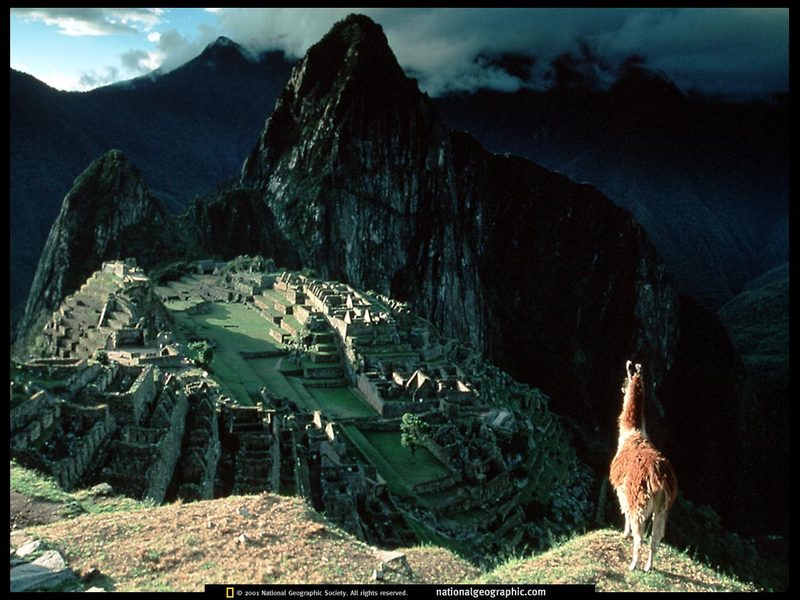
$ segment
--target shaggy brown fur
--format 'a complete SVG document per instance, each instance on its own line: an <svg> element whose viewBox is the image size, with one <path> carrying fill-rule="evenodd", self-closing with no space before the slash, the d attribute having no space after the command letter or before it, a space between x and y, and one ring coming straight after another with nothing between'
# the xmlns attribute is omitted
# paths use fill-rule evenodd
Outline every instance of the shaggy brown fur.
<svg viewBox="0 0 800 600"><path fill-rule="evenodd" d="M629 360L626 366L627 376L622 411L619 418L619 440L617 452L611 464L609 479L617 494L625 521L624 535L632 534L634 546L633 559L628 569L634 570L638 562L641 540L647 521L652 517L653 521L650 554L644 570L649 571L659 544L663 536L668 512L677 495L677 480L669 461L648 441L644 426L644 386L641 375L641 365L637 364L635 370Z"/></svg>
<svg viewBox="0 0 800 600"><path fill-rule="evenodd" d="M623 488L628 506L635 510L641 510L648 503L648 497L660 489L664 490L667 511L671 506L677 496L677 482L670 463L648 440L638 433L634 433L628 437L612 461L610 472L610 482L615 489Z"/></svg>

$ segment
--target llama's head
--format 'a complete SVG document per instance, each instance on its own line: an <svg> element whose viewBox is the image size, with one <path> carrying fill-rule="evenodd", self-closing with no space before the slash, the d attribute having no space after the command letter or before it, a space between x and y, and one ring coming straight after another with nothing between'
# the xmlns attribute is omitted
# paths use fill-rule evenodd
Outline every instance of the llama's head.
<svg viewBox="0 0 800 600"><path fill-rule="evenodd" d="M639 362L634 365L629 359L626 363L626 376L623 381L621 389L623 396L627 393L631 385L641 385L641 378L642 366Z"/></svg>
<svg viewBox="0 0 800 600"><path fill-rule="evenodd" d="M642 379L642 368L641 364L633 364L629 359L626 364L626 377L623 385L622 390L624 396L622 413L620 414L619 423L621 429L639 429L643 427L644 389L644 385Z"/></svg>

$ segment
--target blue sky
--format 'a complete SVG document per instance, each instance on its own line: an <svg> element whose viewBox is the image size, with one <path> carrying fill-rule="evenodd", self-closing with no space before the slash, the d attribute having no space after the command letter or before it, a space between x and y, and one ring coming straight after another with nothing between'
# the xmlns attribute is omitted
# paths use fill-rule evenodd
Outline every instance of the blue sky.
<svg viewBox="0 0 800 600"><path fill-rule="evenodd" d="M624 60L634 55L652 69L663 72L685 90L728 94L788 92L789 9L690 9L442 9L416 8L408 9L358 9L381 24L401 65L433 96L449 90L472 90L482 87L507 90L544 85L551 60L565 53L573 54L581 68L601 82L612 82ZM193 9L121 8L53 9L11 9L10 29L11 67L31 74L57 89L84 90L139 76L159 67L166 72L193 58L222 34L255 51L279 49L296 58L353 9ZM530 56L525 77L504 68L497 58L507 54Z"/></svg>

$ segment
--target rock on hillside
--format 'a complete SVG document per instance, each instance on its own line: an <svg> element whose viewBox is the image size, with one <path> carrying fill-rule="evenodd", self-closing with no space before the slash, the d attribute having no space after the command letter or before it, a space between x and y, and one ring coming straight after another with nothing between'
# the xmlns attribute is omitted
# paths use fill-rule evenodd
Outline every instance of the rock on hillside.
<svg viewBox="0 0 800 600"><path fill-rule="evenodd" d="M469 340L512 375L546 389L561 412L612 421L616 406L620 365L634 354L649 365L652 381L660 381L669 369L676 328L676 298L650 245L634 220L589 186L579 186L528 161L491 155L465 134L449 134L430 101L400 69L380 26L363 16L353 15L338 23L297 65L259 140L243 166L240 186L259 190L277 225L304 265L318 270L321 276L409 301L444 333Z"/></svg>
<svg viewBox="0 0 800 600"><path fill-rule="evenodd" d="M743 360L746 373L745 384L747 395L741 426L747 428L750 433L743 462L754 474L751 483L755 489L769 490L773 500L751 517L751 526L755 532L762 528L779 533L782 523L788 523L788 505L789 428L790 423L789 402L790 363L789 358L789 268L787 263L762 275L748 284L743 292L728 302L720 309L719 314Z"/></svg>
<svg viewBox="0 0 800 600"><path fill-rule="evenodd" d="M552 67L565 77L547 90L522 89L513 93L490 90L446 94L433 101L450 127L468 131L495 153L509 152L527 158L576 180L592 182L616 204L632 212L645 229L681 289L714 310L742 290L742 286L759 272L787 260L789 247L789 105L785 99L743 102L723 101L691 93L685 96L675 85L642 66L629 63L611 89L603 90L587 81L563 59Z"/></svg>
<svg viewBox="0 0 800 600"><path fill-rule="evenodd" d="M120 148L138 168L171 212L182 211L192 199L237 174L266 117L264 106L272 106L287 80L292 65L281 52L269 52L256 56L225 38L218 39L195 58L167 74L156 71L141 78L85 92L66 92L55 90L28 75L11 69L10 75L11 179L10 186L12 253L11 307L24 303L49 229L73 180L93 159L112 148Z"/></svg>

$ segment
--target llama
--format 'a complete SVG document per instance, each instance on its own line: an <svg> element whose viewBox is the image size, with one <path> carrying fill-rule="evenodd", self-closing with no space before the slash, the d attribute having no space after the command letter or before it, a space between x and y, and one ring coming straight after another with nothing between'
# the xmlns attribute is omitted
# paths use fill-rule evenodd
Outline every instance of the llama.
<svg viewBox="0 0 800 600"><path fill-rule="evenodd" d="M650 552L644 571L649 573L659 544L663 538L668 512L677 495L677 479L669 462L650 442L645 431L644 412L645 393L640 364L634 365L628 360L626 365L627 377L623 388L624 396L622 412L619 417L619 438L617 452L610 466L610 481L618 496L621 511L625 518L624 537L633 536L633 557L628 569L634 571L639 559L641 540L648 521L652 515L652 526Z"/></svg>

